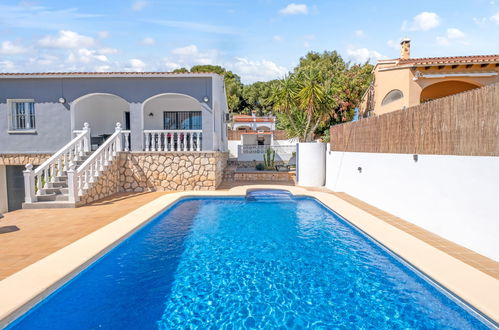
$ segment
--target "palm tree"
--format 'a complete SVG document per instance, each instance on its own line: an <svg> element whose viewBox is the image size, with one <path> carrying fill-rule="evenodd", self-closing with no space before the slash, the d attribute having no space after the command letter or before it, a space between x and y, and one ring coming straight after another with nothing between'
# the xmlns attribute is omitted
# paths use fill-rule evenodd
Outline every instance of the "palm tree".
<svg viewBox="0 0 499 330"><path fill-rule="evenodd" d="M272 86L271 93L271 102L275 111L284 115L287 119L287 123L291 126L293 131L295 132L299 131L297 124L293 118L292 111L297 105L297 86L296 82L291 75L286 75L283 79L279 80Z"/></svg>
<svg viewBox="0 0 499 330"><path fill-rule="evenodd" d="M305 111L307 116L306 126L303 132L304 136L301 136L306 143L314 140L314 132L327 115L327 105L329 98L325 91L324 85L321 80L321 73L319 69L311 68L301 73L300 77L297 96L296 96L299 107Z"/></svg>

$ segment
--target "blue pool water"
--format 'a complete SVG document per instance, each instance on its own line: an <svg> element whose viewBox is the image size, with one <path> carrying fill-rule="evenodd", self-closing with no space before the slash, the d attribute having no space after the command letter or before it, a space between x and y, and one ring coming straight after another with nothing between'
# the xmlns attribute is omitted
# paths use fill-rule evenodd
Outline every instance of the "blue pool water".
<svg viewBox="0 0 499 330"><path fill-rule="evenodd" d="M210 328L216 329L261 328L361 328L480 329L489 327L481 317L433 285L380 246L312 198L276 196L271 201L257 192L248 198L189 198L178 202L51 295L11 325L12 329L114 329L141 328L145 329Z"/></svg>

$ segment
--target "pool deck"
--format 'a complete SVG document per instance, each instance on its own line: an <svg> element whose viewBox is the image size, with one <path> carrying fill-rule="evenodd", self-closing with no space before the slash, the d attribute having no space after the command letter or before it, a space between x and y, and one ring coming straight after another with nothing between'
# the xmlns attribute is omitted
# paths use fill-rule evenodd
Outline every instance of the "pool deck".
<svg viewBox="0 0 499 330"><path fill-rule="evenodd" d="M250 186L250 182L230 182L222 184L216 192L188 192L176 193L160 192L133 194L121 194L80 208L72 209L21 210L4 214L5 218L0 220L0 281L0 292L0 320L13 318L38 300L51 289L59 284L125 237L130 231L139 227L169 204L183 196L194 195L242 195ZM364 231L483 312L495 321L499 321L499 263L431 233L404 220L376 208L346 194L311 188L305 189L293 186L293 182L272 185L268 182L258 182L256 186L288 189L295 194L306 194L317 198ZM22 287L27 283L33 284L33 288ZM63 265L56 270L52 265ZM30 300L30 305L23 305Z"/></svg>

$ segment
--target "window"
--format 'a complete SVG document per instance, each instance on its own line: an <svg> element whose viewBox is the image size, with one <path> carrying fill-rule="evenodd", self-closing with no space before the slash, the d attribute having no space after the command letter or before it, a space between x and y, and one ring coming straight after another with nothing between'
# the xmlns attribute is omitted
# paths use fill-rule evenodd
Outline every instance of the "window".
<svg viewBox="0 0 499 330"><path fill-rule="evenodd" d="M400 90L396 89L394 89L387 94L382 101L381 105L386 105L395 101L404 97L403 93Z"/></svg>
<svg viewBox="0 0 499 330"><path fill-rule="evenodd" d="M201 111L178 111L174 112L166 111L164 113L164 130L198 130L202 129L202 116Z"/></svg>
<svg viewBox="0 0 499 330"><path fill-rule="evenodd" d="M11 124L10 126L11 130L33 130L36 128L35 123L35 105L34 100L8 100L11 110L10 114L11 120Z"/></svg>

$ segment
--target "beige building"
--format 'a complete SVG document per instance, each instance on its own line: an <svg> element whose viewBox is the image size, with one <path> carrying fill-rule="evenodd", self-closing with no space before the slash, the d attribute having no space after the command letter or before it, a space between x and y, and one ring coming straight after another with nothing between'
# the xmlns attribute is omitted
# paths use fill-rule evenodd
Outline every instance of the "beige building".
<svg viewBox="0 0 499 330"><path fill-rule="evenodd" d="M378 61L373 71L374 81L364 95L362 104L360 106L360 117L368 117L374 115L379 115L419 104L424 102L481 87L490 84L499 82L499 55L462 56L450 57L416 58L410 58L410 39L404 39L401 43L401 53L400 58L396 59Z"/></svg>

